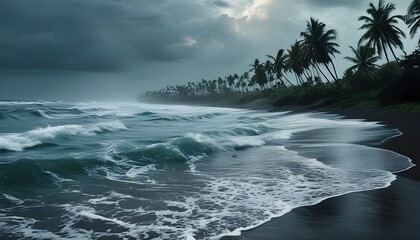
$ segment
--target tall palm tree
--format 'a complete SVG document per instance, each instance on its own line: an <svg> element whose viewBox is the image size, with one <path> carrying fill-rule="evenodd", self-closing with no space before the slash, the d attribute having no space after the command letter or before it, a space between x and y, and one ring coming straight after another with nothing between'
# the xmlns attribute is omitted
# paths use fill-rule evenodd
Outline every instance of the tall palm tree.
<svg viewBox="0 0 420 240"><path fill-rule="evenodd" d="M375 56L375 50L371 47L368 45L359 45L356 49L350 46L351 49L354 54L354 57L345 57L345 59L353 63L354 65L349 68L349 70L354 71L362 72L370 75L379 66L374 63L376 62L380 59L379 56Z"/></svg>
<svg viewBox="0 0 420 240"><path fill-rule="evenodd" d="M398 24L398 20L404 21L404 16L400 15L391 15L395 9L395 5L391 3L385 4L383 0L379 0L377 8L373 3L369 3L369 7L367 10L368 16L360 16L358 20L365 22L359 29L366 30L359 42L367 41L369 45L374 46L378 54L382 57L382 52L384 53L388 63L389 63L389 59L387 51L387 47L397 61L397 58L393 49L399 47L397 48L403 49L403 44L401 40L403 36L405 39L405 33L395 25Z"/></svg>
<svg viewBox="0 0 420 240"><path fill-rule="evenodd" d="M285 62L286 68L293 72L295 74L297 82L301 84L303 83L303 79L302 76L306 68L310 66L307 60L307 55L303 45L302 45L301 41L296 41L295 43L291 45L290 49L287 50L286 60Z"/></svg>
<svg viewBox="0 0 420 240"><path fill-rule="evenodd" d="M273 67L273 71L275 72L277 78L284 84L283 77L285 78L288 83L292 86L294 86L284 74L287 70L286 62L287 60L287 55L285 54L283 49L280 49L277 53L276 57L274 58L273 56L269 55L266 56L270 58L274 61Z"/></svg>
<svg viewBox="0 0 420 240"><path fill-rule="evenodd" d="M410 4L408 10L408 12L406 18L406 22L409 26L411 28L410 30L410 34L413 39L417 31L420 26L420 0L413 0ZM418 43L420 46L420 37Z"/></svg>
<svg viewBox="0 0 420 240"><path fill-rule="evenodd" d="M313 18L312 18L306 22L306 31L299 34L303 37L305 46L307 47L309 57L314 65L320 64L324 66L332 76L334 80L338 80L337 72L336 72L334 63L333 62L331 56L335 56L336 53L341 53L336 49L340 46L334 42L337 38L337 32L333 29L326 30L325 27L326 27L325 23L319 21ZM335 74L331 70L328 65L330 64L333 66Z"/></svg>
<svg viewBox="0 0 420 240"><path fill-rule="evenodd" d="M338 82L338 78L335 66L331 58L336 56L334 55L340 52L336 49L340 46L334 42L337 38L337 34L334 29L326 30L326 26L324 23L317 20L313 18L310 18L310 21L307 21L307 26L306 31L301 33L301 35L304 39L304 43L308 50L308 54L310 58L313 65L317 66L318 69L329 82L328 79L319 67L319 65L323 65L328 71L337 84L341 91L342 89L340 83ZM333 68L335 74L330 70L329 64L331 64Z"/></svg>

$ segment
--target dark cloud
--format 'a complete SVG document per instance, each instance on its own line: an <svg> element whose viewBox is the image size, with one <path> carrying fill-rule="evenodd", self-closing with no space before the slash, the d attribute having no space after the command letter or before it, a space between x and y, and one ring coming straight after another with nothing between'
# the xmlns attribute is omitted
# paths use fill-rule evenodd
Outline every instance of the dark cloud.
<svg viewBox="0 0 420 240"><path fill-rule="evenodd" d="M115 3L109 2L100 5L92 4L96 1L83 1L79 0L69 1L53 1L49 0L40 2L16 0L6 0L0 2L0 33L2 37L0 44L0 66L4 69L25 69L29 68L42 69L55 69L93 71L111 71L122 68L124 59L130 51L121 47L124 42L114 36L118 31L108 31L107 27L112 21L112 17L119 14Z"/></svg>
<svg viewBox="0 0 420 240"><path fill-rule="evenodd" d="M120 71L129 67L134 63L140 61L173 61L189 57L192 52L185 39L191 30L182 28L183 22L198 16L202 13L195 5L180 1L175 4L164 1L130 0L121 1L101 0L77 0L67 1L45 0L41 2L20 0L1 0L0 6L0 69L39 69L89 71L99 72Z"/></svg>
<svg viewBox="0 0 420 240"><path fill-rule="evenodd" d="M216 0L212 2L213 4L220 7L227 8L231 6L230 3L227 2L222 0Z"/></svg>

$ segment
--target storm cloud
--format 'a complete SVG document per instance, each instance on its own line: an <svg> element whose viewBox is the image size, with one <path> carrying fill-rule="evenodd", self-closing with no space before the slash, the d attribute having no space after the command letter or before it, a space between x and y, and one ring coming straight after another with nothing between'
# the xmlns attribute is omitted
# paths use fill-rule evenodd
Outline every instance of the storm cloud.
<svg viewBox="0 0 420 240"><path fill-rule="evenodd" d="M265 62L266 54L275 54L279 48L288 48L305 28L306 21L312 16L326 23L328 28L335 28L338 32L338 40L342 54L336 58L338 70L342 71L349 65L342 58L349 53L348 46L354 46L361 34L357 17L364 14L369 1L323 0L182 0L73 0L69 1L47 0L38 1L16 0L1 0L0 8L0 99L21 98L34 98L31 90L38 86L43 89L35 98L59 98L69 88L69 82L75 85L71 87L74 97L79 85L80 92L100 94L107 96L118 91L127 98L134 98L135 94L145 90L159 88L166 85L197 81L203 78L212 79L234 73L240 73L249 70L249 65L256 57ZM403 14L410 0L401 0L397 4L398 13ZM407 44L408 48L413 48L415 40ZM55 92L54 97L50 93Z"/></svg>
<svg viewBox="0 0 420 240"><path fill-rule="evenodd" d="M217 6L226 8L231 6L228 2L221 0L216 0L212 2L213 4Z"/></svg>
<svg viewBox="0 0 420 240"><path fill-rule="evenodd" d="M2 36L0 44L0 67L4 69L38 69L94 71L102 72L122 70L137 61L173 61L190 57L194 51L193 46L196 42L193 36L195 31L201 31L200 23L193 27L188 21L203 15L205 9L185 1L179 1L172 3L165 1L154 1L140 0L136 1L82 0L62 1L50 0L36 1L14 0L5 0L0 2L0 35ZM219 6L222 1L215 1Z"/></svg>

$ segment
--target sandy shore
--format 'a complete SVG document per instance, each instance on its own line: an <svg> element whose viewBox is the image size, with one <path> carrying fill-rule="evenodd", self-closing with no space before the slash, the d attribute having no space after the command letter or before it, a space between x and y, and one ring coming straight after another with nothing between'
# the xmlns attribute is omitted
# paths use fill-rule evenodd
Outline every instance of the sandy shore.
<svg viewBox="0 0 420 240"><path fill-rule="evenodd" d="M263 240L287 239L298 240L339 239L355 239L359 240L370 239L393 240L397 239L406 240L416 240L420 238L420 113L401 113L354 109L318 109L292 108L295 112L310 111L326 112L340 114L347 118L362 119L369 121L381 122L390 128L399 129L404 135L386 140L380 147L385 148L409 157L418 166L397 174L397 179L390 187L378 190L348 194L343 196L329 199L313 206L299 208L279 218L273 220L255 229L245 232L239 237L227 237L222 240L240 240L250 239ZM280 108L275 111L290 110L290 108Z"/></svg>

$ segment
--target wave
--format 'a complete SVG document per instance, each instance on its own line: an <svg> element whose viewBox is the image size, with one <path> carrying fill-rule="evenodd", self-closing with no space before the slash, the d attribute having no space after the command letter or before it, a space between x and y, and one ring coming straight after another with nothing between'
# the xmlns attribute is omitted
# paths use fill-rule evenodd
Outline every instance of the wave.
<svg viewBox="0 0 420 240"><path fill-rule="evenodd" d="M54 118L48 115L43 111L38 109L37 111L40 115L41 116L45 118L53 119L51 118Z"/></svg>
<svg viewBox="0 0 420 240"><path fill-rule="evenodd" d="M21 151L27 148L29 148L46 143L58 137L70 136L77 135L95 135L102 132L110 132L127 129L127 128L122 122L118 121L114 121L112 122L106 122L84 125L71 125L49 126L45 128L40 128L26 132L22 133L17 133L7 134L0 136L0 150Z"/></svg>
<svg viewBox="0 0 420 240"><path fill-rule="evenodd" d="M0 114L0 118L19 120L23 120L37 118L54 119L75 118L79 118L89 114L80 110L72 108L70 109L56 109L44 106L36 106L34 107L22 107L11 110L8 110Z"/></svg>
<svg viewBox="0 0 420 240"><path fill-rule="evenodd" d="M57 186L65 182L70 182L79 177L88 175L103 168L112 169L117 169L116 164L109 161L105 161L95 158L76 159L72 158L63 158L65 159L42 160L21 159L13 162L0 164L0 185L12 187L21 187L42 186L46 187Z"/></svg>
<svg viewBox="0 0 420 240"><path fill-rule="evenodd" d="M49 185L54 182L52 176L44 172L38 164L34 161L27 159L23 159L9 164L3 164L1 169L0 182L4 185L13 187L16 186L28 186Z"/></svg>

